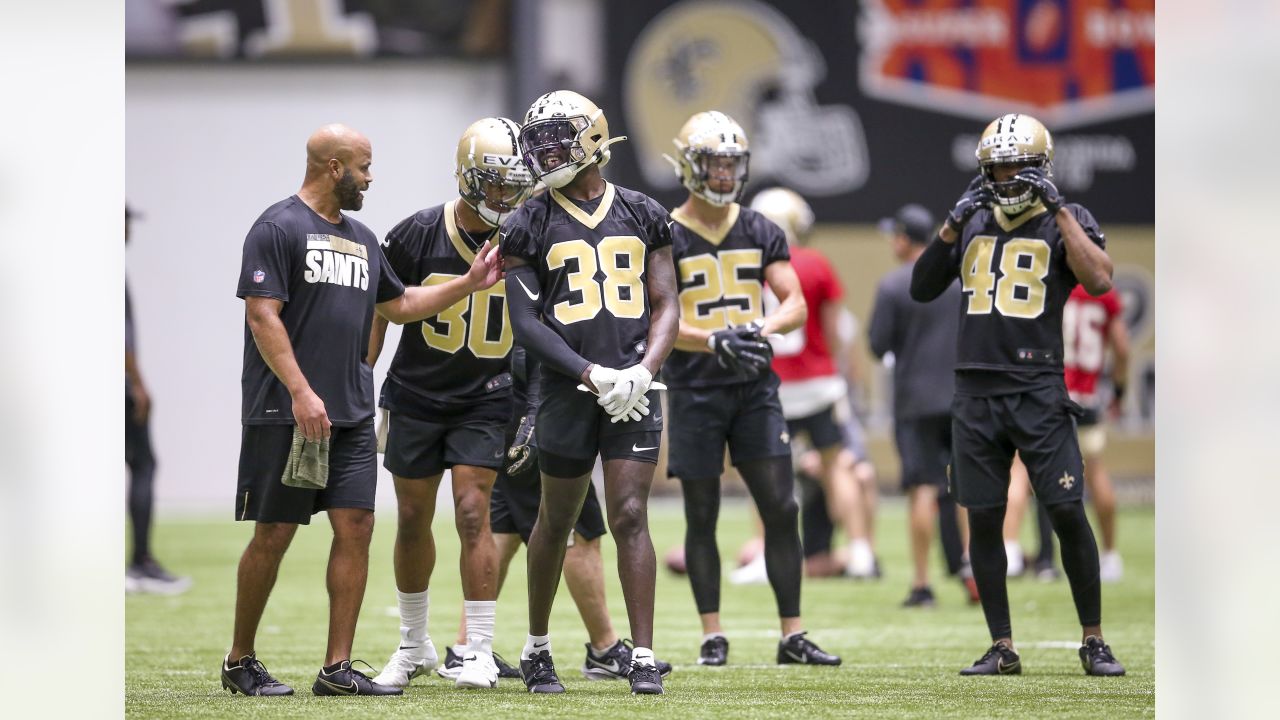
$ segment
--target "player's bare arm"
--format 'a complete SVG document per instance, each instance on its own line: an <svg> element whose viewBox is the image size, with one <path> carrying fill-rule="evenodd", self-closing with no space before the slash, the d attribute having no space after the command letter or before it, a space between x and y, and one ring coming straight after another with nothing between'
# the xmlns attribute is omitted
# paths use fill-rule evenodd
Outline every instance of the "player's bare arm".
<svg viewBox="0 0 1280 720"><path fill-rule="evenodd" d="M504 261L506 272L514 282L507 282L506 295L510 320L515 341L544 365L571 377L576 377L590 387L594 387L589 377L591 371L595 366L569 347L565 340L541 321L544 296L535 272L523 258L507 257ZM532 294L534 288L538 289L537 294Z"/></svg>
<svg viewBox="0 0 1280 720"><path fill-rule="evenodd" d="M401 297L376 305L378 314L397 324L419 321L433 316L473 293L491 287L503 277L502 260L497 247L486 241L479 251L467 274L441 284L428 287L424 286L407 287L405 293Z"/></svg>
<svg viewBox="0 0 1280 720"><path fill-rule="evenodd" d="M1066 248L1067 262L1077 279L1090 295L1099 296L1112 288L1113 263L1105 251L1090 238L1073 215L1065 208L1059 208L1055 214L1055 219L1061 232Z"/></svg>
<svg viewBox="0 0 1280 720"><path fill-rule="evenodd" d="M775 333L784 334L803 326L807 319L808 309L801 289L799 280L790 262L782 259L768 265L764 270L764 278L770 289L779 300L780 305L774 312L764 318L764 324L760 333L766 335Z"/></svg>
<svg viewBox="0 0 1280 720"><path fill-rule="evenodd" d="M1108 325L1107 334L1113 353L1112 378L1114 391L1113 402L1113 411L1118 411L1120 403L1127 387L1130 358L1130 337L1124 317L1122 313L1112 318Z"/></svg>
<svg viewBox="0 0 1280 720"><path fill-rule="evenodd" d="M371 368L375 366L380 354L385 341L385 336L389 323L389 321L379 313L374 313L373 321L366 358L366 364Z"/></svg>
<svg viewBox="0 0 1280 720"><path fill-rule="evenodd" d="M650 305L650 326L648 332L646 352L642 364L655 376L675 345L680 326L677 286L671 247L665 246L650 253L647 258L646 289Z"/></svg>
<svg viewBox="0 0 1280 720"><path fill-rule="evenodd" d="M279 316L285 303L277 299L249 295L246 300L246 318L259 351L267 365L285 386L291 395L294 418L308 441L318 441L329 436L331 425L324 403L312 389L299 367L285 327Z"/></svg>

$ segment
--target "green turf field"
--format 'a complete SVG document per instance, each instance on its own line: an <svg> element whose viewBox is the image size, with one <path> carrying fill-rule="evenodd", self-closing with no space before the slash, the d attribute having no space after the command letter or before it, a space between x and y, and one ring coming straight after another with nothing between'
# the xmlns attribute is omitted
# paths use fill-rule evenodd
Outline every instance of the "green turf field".
<svg viewBox="0 0 1280 720"><path fill-rule="evenodd" d="M131 717L341 718L360 717L471 717L556 716L600 719L637 711L675 717L934 717L1027 716L1130 717L1154 714L1154 513L1150 508L1121 511L1120 541L1127 571L1123 583L1104 586L1104 618L1108 641L1129 672L1125 678L1086 678L1075 653L1080 634L1066 582L1009 581L1015 640L1023 659L1024 676L961 679L956 672L979 656L989 643L980 609L967 606L958 583L934 580L939 606L932 610L901 610L909 580L903 503L883 502L877 536L886 578L878 583L807 579L802 606L810 636L826 650L843 655L844 665L836 669L774 666L777 630L775 605L768 586L724 586L722 614L731 645L729 667L701 668L694 664L701 635L687 581L660 568L663 553L682 538L683 521L677 501L663 500L650 510L659 563L655 651L676 666L662 697L631 697L624 682L587 682L580 673L585 635L566 589L561 589L552 620L553 647L567 695L530 697L519 681L504 680L496 691L461 691L439 678L417 679L401 698L315 698L309 688L323 659L327 612L324 572L330 534L324 520L300 531L284 563L258 639L258 654L275 676L297 689L295 697L266 699L230 695L219 686L218 667L230 641L236 563L252 528L227 521L161 523L154 539L162 561L173 571L194 576L195 588L180 597L130 596L126 603L126 714ZM354 654L379 668L399 641L390 553L394 537L394 515L382 513L375 532L369 581ZM456 570L457 542L450 517L437 518L438 561L431 595L430 630L441 653L456 631L461 595ZM524 553L519 554L499 604L495 650L515 659L526 635ZM745 505L725 503L720 528L722 555L730 562L748 532ZM609 603L619 633L627 635L624 607L612 563L612 542L605 540Z"/></svg>

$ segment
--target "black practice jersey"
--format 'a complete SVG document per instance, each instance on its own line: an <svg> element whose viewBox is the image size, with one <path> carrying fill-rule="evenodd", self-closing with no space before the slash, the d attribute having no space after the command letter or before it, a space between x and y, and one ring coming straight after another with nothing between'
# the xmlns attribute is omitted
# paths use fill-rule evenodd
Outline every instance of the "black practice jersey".
<svg viewBox="0 0 1280 720"><path fill-rule="evenodd" d="M682 322L712 332L749 323L763 316L764 269L773 262L789 260L790 256L784 232L780 227L759 213L734 203L721 228L709 228L678 210L671 212L676 224L672 229L673 258L676 268ZM663 379L671 388L702 387L739 383L755 379L755 375L731 372L720 366L714 354L675 349L663 366Z"/></svg>
<svg viewBox="0 0 1280 720"><path fill-rule="evenodd" d="M650 310L645 277L648 253L671 244L671 220L666 210L644 194L606 183L606 191L596 200L578 203L553 190L529 200L502 226L500 248L505 257L521 258L535 268L540 286L518 288L542 306L542 321L567 342L568 346L588 361L609 368L624 368L638 363L645 353L650 322ZM559 374L549 368L544 368L544 378Z"/></svg>
<svg viewBox="0 0 1280 720"><path fill-rule="evenodd" d="M328 223L295 195L268 208L253 225L245 240L237 297L260 296L281 300L284 304L280 317L288 335L296 361L309 384L324 403L331 423L338 426L355 426L374 416L372 371L366 360L375 304L402 296L405 288L389 269L375 235L362 223L343 215L340 224ZM294 424L290 393L263 360L246 321L245 325L242 382L242 422L246 424Z"/></svg>
<svg viewBox="0 0 1280 720"><path fill-rule="evenodd" d="M957 352L957 392L972 394L1002 394L1063 382L1063 348L1062 315L1064 304L1078 282L1067 261L1065 241L1052 214L1044 210L1016 225L985 207L970 219L948 257L961 281L962 295ZM1065 207L1077 220L1087 235L1100 247L1105 248L1105 239L1092 215L1078 204L1069 204Z"/></svg>
<svg viewBox="0 0 1280 720"><path fill-rule="evenodd" d="M422 321L405 324L381 394L380 406L397 412L426 419L467 410L480 400L506 396L507 382L497 379L509 371L512 336L505 300L505 281L501 280L492 287L469 295L440 313ZM474 238L475 245L456 224L455 201L422 210L398 224L387 234L384 245L388 263L403 284L428 286L445 283L467 273L484 238Z"/></svg>

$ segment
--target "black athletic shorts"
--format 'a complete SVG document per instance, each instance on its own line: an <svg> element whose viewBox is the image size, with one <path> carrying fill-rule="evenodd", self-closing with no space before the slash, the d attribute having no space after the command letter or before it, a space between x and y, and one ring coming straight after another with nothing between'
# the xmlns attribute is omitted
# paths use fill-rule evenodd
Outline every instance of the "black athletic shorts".
<svg viewBox="0 0 1280 720"><path fill-rule="evenodd" d="M803 434L808 435L811 446L821 451L836 445L843 447L846 443L846 435L844 426L836 417L834 403L812 415L800 418L792 419L786 421L787 428L792 437L798 437Z"/></svg>
<svg viewBox="0 0 1280 720"><path fill-rule="evenodd" d="M541 475L538 465L536 461L528 463L521 472L514 476L508 475L504 467L499 473L491 495L490 512L490 522L493 533L518 534L527 544L538 515L541 498ZM603 515L593 484L588 491L574 529L576 533L589 541L602 536L606 533Z"/></svg>
<svg viewBox="0 0 1280 720"><path fill-rule="evenodd" d="M424 478L436 475L455 465L466 465L497 470L503 466L505 453L504 430L510 405L505 403L481 403L472 411L462 415L427 420L387 410L387 438L383 465L395 475L404 478Z"/></svg>
<svg viewBox="0 0 1280 720"><path fill-rule="evenodd" d="M314 513L334 508L356 508L373 510L377 480L376 440L373 419L355 427L331 427L328 484L324 490L301 489L282 484L282 477L292 445L294 425L243 425L235 513L236 519L263 522L283 522L307 525Z"/></svg>
<svg viewBox="0 0 1280 720"><path fill-rule="evenodd" d="M951 487L958 503L968 508L987 508L1006 504L1013 456L1017 450L1028 470L1031 484L1039 501L1045 505L1081 500L1083 492L1083 462L1077 438L1076 420L1081 408L1069 398L1064 386L1048 386L1020 393L994 396L955 395L952 405L953 448L951 474Z"/></svg>
<svg viewBox="0 0 1280 720"><path fill-rule="evenodd" d="M951 460L952 442L952 420L950 415L931 415L897 420L894 424L895 441L901 461L901 484L904 489L922 485L934 485L945 492L947 483L947 467Z"/></svg>
<svg viewBox="0 0 1280 720"><path fill-rule="evenodd" d="M578 390L575 384L557 377L555 382L547 382L549 373L544 376L544 393L539 407L536 424L538 436L539 460L542 471L553 477L568 478L579 477L591 471L597 455L604 460L627 459L656 464L661 444L662 422L662 408L658 390L648 392L650 414L637 421L612 422L607 412L597 404L598 398L595 394Z"/></svg>
<svg viewBox="0 0 1280 720"><path fill-rule="evenodd" d="M668 475L685 480L719 478L724 468L724 449L727 441L732 462L735 466L755 460L791 455L790 434L778 396L779 378L772 371L758 379L737 384L704 388L690 388L670 391L668 401L670 417Z"/></svg>

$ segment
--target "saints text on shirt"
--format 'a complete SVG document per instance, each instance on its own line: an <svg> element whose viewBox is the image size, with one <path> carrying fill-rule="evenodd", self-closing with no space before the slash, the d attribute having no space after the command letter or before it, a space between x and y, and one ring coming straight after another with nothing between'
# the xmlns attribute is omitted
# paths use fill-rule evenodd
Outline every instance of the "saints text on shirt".
<svg viewBox="0 0 1280 720"><path fill-rule="evenodd" d="M335 235L325 234L308 234L304 276L305 281L309 283L328 283L367 290L369 281L369 271L367 249L364 245Z"/></svg>

